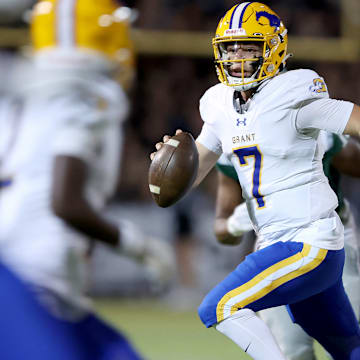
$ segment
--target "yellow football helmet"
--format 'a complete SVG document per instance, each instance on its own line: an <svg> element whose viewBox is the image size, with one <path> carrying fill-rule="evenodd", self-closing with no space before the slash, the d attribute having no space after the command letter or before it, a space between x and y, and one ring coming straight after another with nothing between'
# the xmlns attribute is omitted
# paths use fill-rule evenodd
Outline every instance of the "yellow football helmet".
<svg viewBox="0 0 360 360"><path fill-rule="evenodd" d="M134 67L135 57L133 43L130 36L130 9L125 7L121 7L116 0L39 0L34 7L31 22L31 37L33 48L36 53L47 52L54 50L67 52L68 53L81 51L102 56L109 60L118 62L127 67Z"/></svg>
<svg viewBox="0 0 360 360"><path fill-rule="evenodd" d="M219 80L223 83L234 88L239 91L244 91L256 87L264 80L273 77L284 67L287 56L287 30L277 14L264 4L257 2L243 2L231 8L220 21L217 28L215 36L212 41L214 51L216 68ZM262 49L262 56L253 58L229 59L226 48L226 46L235 42L260 42ZM232 76L229 72L229 66L236 62L240 62L242 67L241 76ZM255 66L254 73L249 77L244 76L244 68L245 62L252 62Z"/></svg>

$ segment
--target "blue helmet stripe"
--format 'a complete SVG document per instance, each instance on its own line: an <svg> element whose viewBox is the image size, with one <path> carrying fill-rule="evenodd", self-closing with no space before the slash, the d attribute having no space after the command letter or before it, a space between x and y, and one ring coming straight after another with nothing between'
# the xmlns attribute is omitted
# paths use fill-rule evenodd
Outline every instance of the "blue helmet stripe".
<svg viewBox="0 0 360 360"><path fill-rule="evenodd" d="M243 18L245 12L247 8L252 2L248 2L245 7L244 7L240 16L239 24L239 28L243 27L242 26Z"/></svg>
<svg viewBox="0 0 360 360"><path fill-rule="evenodd" d="M241 4L239 4L235 7L234 11L233 11L231 16L229 29L232 29L232 24L234 15L237 9Z"/></svg>

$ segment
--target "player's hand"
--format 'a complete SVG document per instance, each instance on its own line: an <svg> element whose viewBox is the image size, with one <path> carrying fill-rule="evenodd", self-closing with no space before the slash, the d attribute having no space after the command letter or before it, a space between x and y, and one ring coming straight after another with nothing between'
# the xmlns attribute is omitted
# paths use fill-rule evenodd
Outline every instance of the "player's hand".
<svg viewBox="0 0 360 360"><path fill-rule="evenodd" d="M163 138L163 142L159 142L155 144L156 151L151 153L150 156L151 161L153 160L157 152L158 151L160 150L164 143L165 143L172 137L168 135L164 135ZM175 135L179 134L183 132L181 129L177 129L175 133Z"/></svg>
<svg viewBox="0 0 360 360"><path fill-rule="evenodd" d="M122 218L119 222L119 230L120 242L116 250L120 255L129 257L144 267L145 274L154 289L160 290L168 286L175 276L175 255L173 249L166 241L149 236L141 231L136 225L129 221Z"/></svg>
<svg viewBox="0 0 360 360"><path fill-rule="evenodd" d="M215 221L215 234L218 241L220 243L224 245L239 245L242 239L240 235L236 237L234 236L230 233L229 232L227 228L227 219L221 219L217 218Z"/></svg>
<svg viewBox="0 0 360 360"><path fill-rule="evenodd" d="M152 289L158 292L162 291L169 286L174 279L176 274L175 257L174 250L166 241L159 239L151 237L147 237L145 255L143 261L145 272L146 277L149 279Z"/></svg>
<svg viewBox="0 0 360 360"><path fill-rule="evenodd" d="M248 212L245 202L236 207L233 213L227 220L227 230L232 236L237 237L241 236L246 232L254 230Z"/></svg>
<svg viewBox="0 0 360 360"><path fill-rule="evenodd" d="M142 261L145 255L146 251L146 241L145 236L141 230L133 223L125 219L118 219L119 237L119 244L116 250L121 254L132 258L137 261Z"/></svg>

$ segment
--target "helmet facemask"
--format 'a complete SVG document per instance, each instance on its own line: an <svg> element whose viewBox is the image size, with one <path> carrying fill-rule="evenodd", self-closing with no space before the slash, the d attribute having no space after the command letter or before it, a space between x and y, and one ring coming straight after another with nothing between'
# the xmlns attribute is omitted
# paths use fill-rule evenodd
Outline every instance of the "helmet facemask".
<svg viewBox="0 0 360 360"><path fill-rule="evenodd" d="M262 36L242 37L232 37L214 38L213 43L216 69L220 80L225 84L232 87L238 91L246 91L256 87L264 80L276 74L279 66L275 67L272 60L275 53L281 41L277 35L266 37ZM227 50L232 46L247 47L248 43L250 48L255 44L258 49L257 53L253 56L246 55L246 57L231 56ZM234 64L240 64L242 69L237 72L236 76L232 75L231 67L235 67ZM249 72L252 66L252 73ZM238 71L241 67L237 66Z"/></svg>
<svg viewBox="0 0 360 360"><path fill-rule="evenodd" d="M218 43L218 48L220 55L220 60L216 61L217 69L224 77L227 81L228 85L232 86L239 91L245 91L257 86L259 83L257 79L263 63L263 50L264 44L260 41L255 42L231 41L223 41Z"/></svg>

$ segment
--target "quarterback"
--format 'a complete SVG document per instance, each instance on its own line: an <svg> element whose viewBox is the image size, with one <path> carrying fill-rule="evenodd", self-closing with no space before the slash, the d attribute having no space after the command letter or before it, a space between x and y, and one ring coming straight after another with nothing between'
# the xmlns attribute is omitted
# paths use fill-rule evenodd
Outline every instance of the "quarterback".
<svg viewBox="0 0 360 360"><path fill-rule="evenodd" d="M323 168L331 186L338 197L339 205L336 210L344 226L344 237L345 261L343 275L344 288L350 300L357 318L359 320L360 300L360 278L359 247L354 219L347 201L343 197L340 187L341 173L353 176L360 177L360 170L352 165L360 161L360 147L355 141L349 140L342 136L322 131L319 136L324 145L325 154L323 158ZM216 217L214 229L219 242L230 245L237 245L240 241L239 257L240 262L256 248L252 225L247 212L246 204L242 203L242 197L236 173L232 164L223 153L216 165L218 172L218 185L216 201ZM263 310L258 314L267 323L285 356L289 360L315 360L313 341L299 326L293 324L284 306Z"/></svg>
<svg viewBox="0 0 360 360"><path fill-rule="evenodd" d="M2 291L0 303L1 330L0 352L5 359L58 360L116 359L137 360L141 358L124 337L96 316L86 295L88 286L88 262L94 242L107 244L117 253L131 257L149 266L163 266L161 257L168 249L157 241L146 236L131 223L123 221L114 222L103 216L102 209L107 200L114 192L118 174L122 136L122 125L129 107L127 97L121 85L115 80L116 72L131 65L134 54L129 36L129 19L123 17L123 10L115 0L52 0L38 2L33 11L31 30L34 53L33 81L25 87L19 97L3 100L0 104L0 284ZM106 25L100 23L100 19L106 19Z"/></svg>
<svg viewBox="0 0 360 360"><path fill-rule="evenodd" d="M253 227L258 237L259 249L250 255L205 297L198 310L201 319L205 326L214 328L225 335L256 360L285 359L267 326L254 312L281 305L288 305L289 314L309 335L318 340L335 359L360 359L360 330L353 310L343 287L342 276L344 261L344 228L335 210L339 202L323 172L322 163L323 150L318 138L320 130L339 134L360 135L360 108L352 103L329 98L325 81L315 71L303 69L284 72L287 56L287 30L277 14L264 4L253 2L243 2L230 9L220 21L213 42L216 66L220 83L207 90L200 101L200 112L204 124L196 142L199 155L199 167L196 184L199 184L223 153L229 158L236 170ZM157 150L163 146L161 142L155 145ZM163 142L170 138L165 135Z"/></svg>

